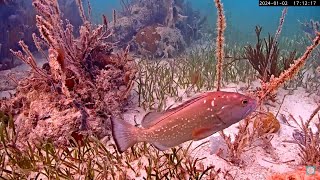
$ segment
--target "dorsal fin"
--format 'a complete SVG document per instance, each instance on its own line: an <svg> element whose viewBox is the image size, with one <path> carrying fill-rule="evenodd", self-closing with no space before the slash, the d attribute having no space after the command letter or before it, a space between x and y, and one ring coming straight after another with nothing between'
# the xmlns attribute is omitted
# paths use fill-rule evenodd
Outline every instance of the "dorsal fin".
<svg viewBox="0 0 320 180"><path fill-rule="evenodd" d="M149 112L143 117L145 118L143 118L141 123L142 127L147 128L151 127L152 125L158 123L156 122L160 122L157 120L161 120L161 116L165 113L163 112Z"/></svg>
<svg viewBox="0 0 320 180"><path fill-rule="evenodd" d="M180 110L188 106L201 99L207 97L210 92L205 92L207 93L203 93L195 97L190 99L175 107L169 109L165 111L166 113L170 112L174 112L178 110Z"/></svg>
<svg viewBox="0 0 320 180"><path fill-rule="evenodd" d="M201 99L207 97L208 93L204 93L200 95L184 102L176 107L172 108L162 112L150 112L145 115L141 123L142 127L147 128L148 128L154 125L171 115L179 111L188 106Z"/></svg>

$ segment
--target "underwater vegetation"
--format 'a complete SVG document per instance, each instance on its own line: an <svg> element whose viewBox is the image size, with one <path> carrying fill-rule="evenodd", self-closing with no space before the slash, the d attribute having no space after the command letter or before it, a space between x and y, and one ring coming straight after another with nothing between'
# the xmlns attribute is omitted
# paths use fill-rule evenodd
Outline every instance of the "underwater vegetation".
<svg viewBox="0 0 320 180"><path fill-rule="evenodd" d="M60 178L67 179L77 179L81 178L92 179L125 179L143 176L147 179L153 179L174 178L183 179L187 178L196 179L203 179L203 176L214 180L220 176L226 178L233 178L231 174L227 171L223 171L212 166L206 167L201 163L201 159L190 157L190 153L200 148L201 146L192 149L190 144L188 148L173 148L169 151L165 152L159 152L154 147L144 143L136 146L128 152L120 154L117 151L115 145L108 142L105 144L93 136L89 136L84 138L81 145L76 139L72 138L71 141L74 145L69 147L59 148L55 146L50 142L43 142L35 146L28 145L26 149L22 150L15 145L16 135L16 131L12 117L6 115L2 113L0 114L1 124L0 128L1 150L0 160L1 164L0 174L1 178L9 179L26 178L39 178L56 179Z"/></svg>
<svg viewBox="0 0 320 180"><path fill-rule="evenodd" d="M73 35L74 28L68 21L64 22L61 19L59 8L56 1L51 2L33 1L33 4L37 12L36 21L41 37L39 37L35 34L32 35L35 44L39 52L46 58L48 62L44 64L42 68L38 67L35 59L28 47L22 40L18 42L24 52L11 50L13 54L30 66L34 74L19 83L16 95L10 99L10 103L0 104L4 111L18 116L16 122L21 130L18 134L18 142L24 142L30 138L35 143L40 140L46 140L53 139L63 144L67 142L64 138L74 131L85 130L90 130L99 137L105 137L109 125L108 116L113 112L120 111L132 87L132 84L136 69L134 61L129 56L127 50L116 53L111 53L112 49L112 42L105 41L111 33L106 24L96 26L90 23L87 19L80 4L79 7L82 13L80 14L83 21L78 37ZM53 127L51 131L42 131L48 127ZM48 48L48 55L45 53L43 48Z"/></svg>
<svg viewBox="0 0 320 180"><path fill-rule="evenodd" d="M261 79L265 81L269 81L272 75L279 76L282 71L289 68L290 64L292 64L294 59L296 58L296 52L294 51L290 52L288 56L289 57L284 57L280 58L279 53L280 49L279 49L277 41L269 34L267 39L261 39L260 35L262 30L262 27L256 26L255 31L257 38L257 42L255 46L247 45L249 46L245 47L244 58L249 60L255 70L258 71L260 78ZM268 61L271 65L268 69ZM279 62L281 58L282 62ZM271 53L272 50L272 55Z"/></svg>
<svg viewBox="0 0 320 180"><path fill-rule="evenodd" d="M122 1L124 11L118 14L115 10L113 20L109 21L103 16L101 25L90 22L90 5L86 11L80 0L75 1L80 13L81 24L78 29L69 21L64 19L57 1L33 0L33 5L36 11L36 26L39 32L31 35L35 47L47 61L41 68L37 64L37 60L25 41L18 41L21 50L11 49L12 53L31 67L31 75L18 83L16 93L9 98L0 100L0 168L0 177L7 179L31 178L66 179L126 179L140 177L147 179L236 179L229 171L210 166L205 166L203 162L207 157L202 158L192 157L193 153L208 142L202 143L195 148L191 148L192 142L186 147L177 147L188 138L174 143L170 137L166 140L169 145L166 151L160 151L148 143L138 143L122 153L126 148L118 148L111 137L111 129L114 135L128 129L111 128L111 119L115 117L122 117L116 120L123 124L127 123L122 116L137 97L136 105L147 111L169 112L180 108L168 105L167 99L172 98L176 101L182 101L184 96L191 96L196 93L215 90L219 93L227 93L221 90L225 83L242 80L249 84L245 89L246 96L258 101L259 109L239 123L238 130L233 139L220 128L216 129L224 140L227 147L225 157L221 151L218 155L232 165L244 167L242 154L257 146L256 142L261 140L266 150L272 149L271 141L272 133L276 133L281 127L276 116L263 107L271 97L275 96L278 89L301 72L302 68L320 43L320 32L315 32L310 44L301 55L295 54L281 58L287 65L279 65L281 52L278 40L282 25L278 27L277 35L262 40L257 32L257 44L244 47L230 47L225 45L224 34L226 23L223 7L220 0L215 0L217 10L217 35L214 45L201 49L196 49L187 56L165 61L152 61L148 59L135 60L130 54L130 50L135 50L131 40L136 33L135 42L152 54L157 52L160 46L164 45L158 56L175 57L174 49L180 49L179 41L189 43L186 37L191 29L195 39L201 37L198 29L204 21L200 18L191 20L185 17L187 13L193 13L188 6L182 5L184 1L167 1L163 3L156 3L152 1ZM305 123L296 120L299 128L293 135L295 142L299 147L300 164L320 166L319 123L315 132L311 128L311 122L320 110L319 106ZM156 14L161 25L147 24L151 22L149 13L164 13ZM261 88L253 89L248 86L259 75ZM211 135L212 131L204 133L200 131L194 135L206 136ZM267 70L269 66L278 67L277 71ZM254 108L250 108L241 118L245 117ZM245 58L250 62L238 61L239 58ZM168 34L155 33L159 29ZM163 37L174 37L172 42ZM145 25L136 27L132 23ZM262 28L256 27L259 34ZM183 32L183 23L187 28ZM143 40L145 35L149 41Z"/></svg>

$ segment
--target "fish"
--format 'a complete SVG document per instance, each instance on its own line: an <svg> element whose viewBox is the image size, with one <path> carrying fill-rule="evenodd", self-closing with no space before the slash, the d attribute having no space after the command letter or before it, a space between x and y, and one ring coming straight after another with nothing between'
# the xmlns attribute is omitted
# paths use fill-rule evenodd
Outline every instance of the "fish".
<svg viewBox="0 0 320 180"><path fill-rule="evenodd" d="M236 123L245 118L257 108L257 100L248 96L235 92L216 91L214 92L205 92L175 107L166 110L162 112L150 112L145 115L141 122L141 127L135 126L127 122L116 116L111 116L112 135L116 145L118 152L122 153L137 143L142 142L150 143L156 148L161 151L163 151L179 145L190 140L197 141L203 139Z"/></svg>

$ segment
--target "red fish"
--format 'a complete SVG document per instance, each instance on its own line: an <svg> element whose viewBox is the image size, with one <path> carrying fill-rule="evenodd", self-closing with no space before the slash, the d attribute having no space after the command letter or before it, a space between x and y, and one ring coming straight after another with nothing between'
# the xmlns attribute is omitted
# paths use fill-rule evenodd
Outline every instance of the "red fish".
<svg viewBox="0 0 320 180"><path fill-rule="evenodd" d="M141 124L142 128L134 126L122 120L112 118L112 131L115 142L119 152L123 152L138 142L147 142L153 144L158 150L165 150L190 140L200 140L226 128L233 124L238 122L243 119L256 109L257 105L257 101L254 99L239 93L218 91L219 92L206 92L178 106L163 112L156 112L148 113L143 119Z"/></svg>

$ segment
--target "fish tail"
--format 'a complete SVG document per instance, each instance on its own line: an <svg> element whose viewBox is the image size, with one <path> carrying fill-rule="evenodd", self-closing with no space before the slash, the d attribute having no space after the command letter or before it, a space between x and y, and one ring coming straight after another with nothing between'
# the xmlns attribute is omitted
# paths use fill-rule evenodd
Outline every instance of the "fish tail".
<svg viewBox="0 0 320 180"><path fill-rule="evenodd" d="M118 150L121 153L125 151L136 143L138 142L137 134L136 133L137 127L134 126L120 119L115 119L113 116L111 119L112 130L112 134Z"/></svg>

